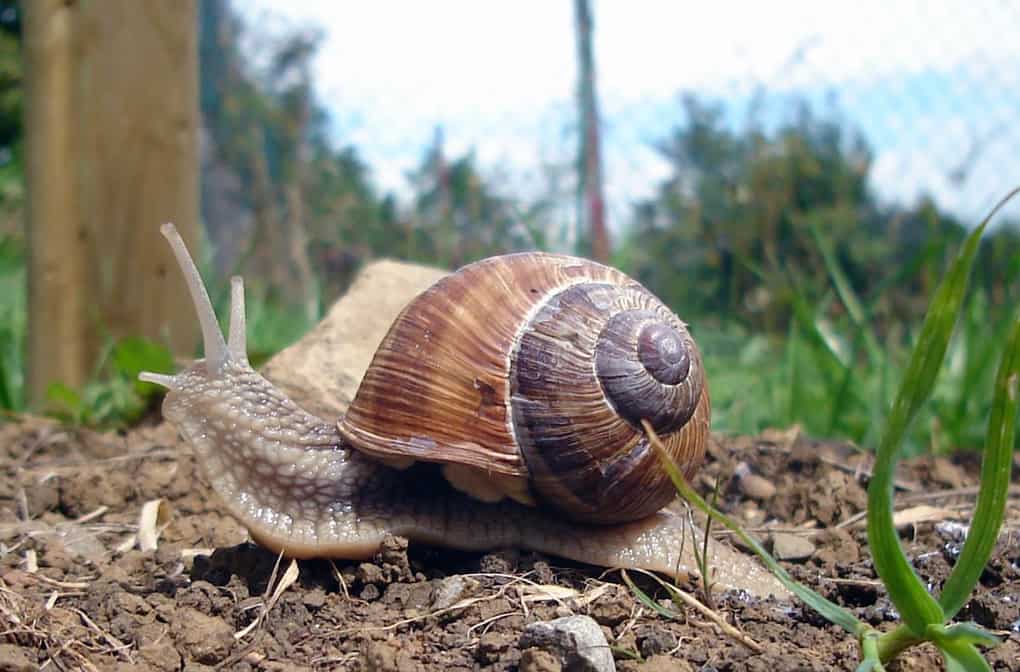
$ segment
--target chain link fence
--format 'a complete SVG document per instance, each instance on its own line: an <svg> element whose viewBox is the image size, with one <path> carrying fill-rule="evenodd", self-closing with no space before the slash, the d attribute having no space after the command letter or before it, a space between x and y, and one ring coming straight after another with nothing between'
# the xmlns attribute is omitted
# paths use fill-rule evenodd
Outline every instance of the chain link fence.
<svg viewBox="0 0 1020 672"><path fill-rule="evenodd" d="M808 106L814 114L859 134L873 153L869 180L880 200L908 204L927 194L944 210L972 223L1020 179L1020 129L1014 120L1020 107L1020 5L996 0L939 4L902 0L845 4L796 2L753 6L743 3L594 3L596 78L601 107L604 174L611 229L618 235L629 223L635 202L650 196L672 168L656 147L685 117L681 98L689 95L718 105L733 130L778 128ZM405 3L316 3L307 0L282 6L265 2L237 7L264 34L299 26L321 32L320 48L313 65L318 96L330 113L336 142L354 145L368 162L378 186L405 198L412 189L406 174L420 164L441 126L447 155L474 153L480 171L505 194L524 199L542 198L555 206L549 215L568 232L575 217L578 128L575 98L577 71L572 2L502 5L450 2L412 7Z"/></svg>

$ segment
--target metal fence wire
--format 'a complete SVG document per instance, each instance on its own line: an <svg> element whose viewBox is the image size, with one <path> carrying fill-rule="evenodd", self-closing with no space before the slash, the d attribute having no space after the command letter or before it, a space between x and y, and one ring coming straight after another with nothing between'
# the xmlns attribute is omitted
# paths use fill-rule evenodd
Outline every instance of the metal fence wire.
<svg viewBox="0 0 1020 672"><path fill-rule="evenodd" d="M604 181L611 229L617 234L631 222L634 203L651 196L673 168L658 148L674 126L686 123L684 96L717 105L726 124L737 132L753 125L766 130L784 125L805 109L860 136L873 155L868 180L880 200L908 204L925 195L966 222L975 221L1019 179L1020 127L1014 120L1020 107L1020 6L1000 0L942 3L901 0L897 2L825 3L593 3L596 80L601 110ZM524 198L541 196L554 204L567 231L576 213L576 165L578 148L577 75L573 3L521 3L503 7L454 2L419 7L383 2L375 6L298 2L240 7L254 25L314 26L321 36L313 72L319 95L332 116L335 137L360 149L380 187L408 197L414 187L407 178L440 133L450 157L472 151L480 169L506 194Z"/></svg>

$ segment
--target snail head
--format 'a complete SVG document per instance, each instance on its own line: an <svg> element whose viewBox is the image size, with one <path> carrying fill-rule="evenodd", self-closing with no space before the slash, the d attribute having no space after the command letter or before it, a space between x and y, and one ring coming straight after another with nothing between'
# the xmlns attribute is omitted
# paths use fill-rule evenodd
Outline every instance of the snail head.
<svg viewBox="0 0 1020 672"><path fill-rule="evenodd" d="M231 301L228 336L224 339L207 291L197 268L176 228L168 222L161 227L161 232L170 244L185 280L195 308L203 336L204 356L180 372L171 375L149 372L140 373L139 380L160 385L169 389L163 404L163 413L193 445L214 450L216 445L237 445L259 437L269 439L275 428L292 421L299 426L326 424L303 412L268 381L250 367L246 351L246 325L243 280L236 276L231 279Z"/></svg>
<svg viewBox="0 0 1020 672"><path fill-rule="evenodd" d="M169 243L184 277L195 308L203 336L204 356L183 372L173 375L145 372L139 373L139 379L174 390L180 387L184 378L201 375L208 379L215 379L222 376L229 362L248 367L246 348L246 328L243 279L235 275L231 280L231 301L228 337L226 342L221 331L207 290L196 265L190 255L182 238L172 223L164 223L159 230Z"/></svg>

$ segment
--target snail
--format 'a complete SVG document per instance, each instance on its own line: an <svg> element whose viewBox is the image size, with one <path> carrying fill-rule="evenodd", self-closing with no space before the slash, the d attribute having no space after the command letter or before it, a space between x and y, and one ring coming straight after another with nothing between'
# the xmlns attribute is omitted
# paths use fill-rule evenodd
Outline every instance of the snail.
<svg viewBox="0 0 1020 672"><path fill-rule="evenodd" d="M161 227L183 273L200 322L205 357L174 375L143 372L139 379L167 387L162 414L192 446L208 483L258 544L295 558L332 557L356 560L373 557L387 536L467 550L520 547L606 567L640 568L670 574L697 573L696 548L688 518L670 507L677 494L640 424L649 421L676 462L690 478L702 460L709 431L710 402L701 356L685 324L638 282L615 269L583 259L544 253L519 253L479 260L440 280L405 306L381 343L347 412L335 421L318 418L299 407L250 366L247 356L243 281L232 277L228 335L224 339L200 274L172 223ZM784 589L756 563L713 540L707 558L717 584L761 595L785 595Z"/></svg>

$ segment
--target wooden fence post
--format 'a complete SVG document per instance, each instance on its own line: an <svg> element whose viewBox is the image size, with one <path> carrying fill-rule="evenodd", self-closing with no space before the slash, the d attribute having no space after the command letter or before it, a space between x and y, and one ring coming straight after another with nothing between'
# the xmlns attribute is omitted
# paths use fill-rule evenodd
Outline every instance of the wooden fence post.
<svg viewBox="0 0 1020 672"><path fill-rule="evenodd" d="M134 0L35 0L24 4L25 51L29 275L28 399L35 406L44 401L47 386L56 381L79 386L94 370L98 353L106 339L135 334L168 344L175 352L191 354L197 332L190 304L158 228L164 221L174 221L190 246L197 245L199 210L197 0L138 2Z"/></svg>

